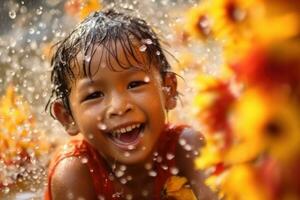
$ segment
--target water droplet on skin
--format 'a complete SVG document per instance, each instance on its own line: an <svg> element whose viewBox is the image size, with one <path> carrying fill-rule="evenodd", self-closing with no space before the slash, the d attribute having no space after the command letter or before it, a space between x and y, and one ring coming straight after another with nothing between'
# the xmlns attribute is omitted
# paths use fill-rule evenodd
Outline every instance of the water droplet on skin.
<svg viewBox="0 0 300 200"><path fill-rule="evenodd" d="M150 77L149 76L145 76L144 81L147 83L151 82L150 81Z"/></svg>
<svg viewBox="0 0 300 200"><path fill-rule="evenodd" d="M170 168L170 173L173 175L177 175L179 172L178 168L174 167Z"/></svg>
<svg viewBox="0 0 300 200"><path fill-rule="evenodd" d="M99 123L98 126L99 129L103 131L107 129L107 126L103 123Z"/></svg>
<svg viewBox="0 0 300 200"><path fill-rule="evenodd" d="M101 195L98 195L98 200L105 200L105 197Z"/></svg>
<svg viewBox="0 0 300 200"><path fill-rule="evenodd" d="M152 170L148 172L148 175L152 177L156 177L157 176L157 172L156 172Z"/></svg>
<svg viewBox="0 0 300 200"><path fill-rule="evenodd" d="M89 139L93 139L94 137L94 135L93 134L89 134L88 137Z"/></svg>
<svg viewBox="0 0 300 200"><path fill-rule="evenodd" d="M167 170L168 168L168 166L164 165L161 166L163 170Z"/></svg>
<svg viewBox="0 0 300 200"><path fill-rule="evenodd" d="M112 197L115 198L119 198L123 195L122 194L121 192L117 192L113 194Z"/></svg>
<svg viewBox="0 0 300 200"><path fill-rule="evenodd" d="M136 148L135 147L134 145L129 145L128 148L128 150L132 150Z"/></svg>
<svg viewBox="0 0 300 200"><path fill-rule="evenodd" d="M120 168L121 171L124 171L128 168L124 165L121 165Z"/></svg>
<svg viewBox="0 0 300 200"><path fill-rule="evenodd" d="M181 138L180 140L179 138L179 143L182 147L183 146L186 144L186 140Z"/></svg>
<svg viewBox="0 0 300 200"><path fill-rule="evenodd" d="M123 178L121 179L120 180L121 184L126 184L127 182L128 181L124 178Z"/></svg>
<svg viewBox="0 0 300 200"><path fill-rule="evenodd" d="M127 194L126 196L126 200L132 200L133 198L134 197L130 194Z"/></svg>
<svg viewBox="0 0 300 200"><path fill-rule="evenodd" d="M120 178L121 177L124 175L124 171L118 170L115 172L116 177Z"/></svg>
<svg viewBox="0 0 300 200"><path fill-rule="evenodd" d="M162 53L160 51L156 51L156 55L160 56L159 55Z"/></svg>
<svg viewBox="0 0 300 200"><path fill-rule="evenodd" d="M145 52L147 48L147 46L143 44L143 45L139 47L139 49L141 52Z"/></svg>
<svg viewBox="0 0 300 200"><path fill-rule="evenodd" d="M156 160L156 162L160 163L161 161L162 163L162 157L160 156L158 156Z"/></svg>
<svg viewBox="0 0 300 200"><path fill-rule="evenodd" d="M129 175L126 177L127 181L131 181L132 180L132 176Z"/></svg>
<svg viewBox="0 0 300 200"><path fill-rule="evenodd" d="M148 197L149 192L147 190L143 190L142 192L142 196L146 197L147 195Z"/></svg>
<svg viewBox="0 0 300 200"><path fill-rule="evenodd" d="M150 163L146 163L145 165L145 169L149 170L152 169L152 164Z"/></svg>
<svg viewBox="0 0 300 200"><path fill-rule="evenodd" d="M9 12L9 16L11 19L15 19L16 17L16 11L12 10L10 11Z"/></svg>
<svg viewBox="0 0 300 200"><path fill-rule="evenodd" d="M125 152L124 155L125 157L129 157L130 155L130 153L129 152Z"/></svg>
<svg viewBox="0 0 300 200"><path fill-rule="evenodd" d="M175 156L174 154L168 153L167 153L166 157L168 160L172 160Z"/></svg>
<svg viewBox="0 0 300 200"><path fill-rule="evenodd" d="M81 159L81 163L85 164L88 163L88 158L85 157Z"/></svg>
<svg viewBox="0 0 300 200"><path fill-rule="evenodd" d="M192 149L191 145L187 144L182 147L187 151L191 151Z"/></svg>

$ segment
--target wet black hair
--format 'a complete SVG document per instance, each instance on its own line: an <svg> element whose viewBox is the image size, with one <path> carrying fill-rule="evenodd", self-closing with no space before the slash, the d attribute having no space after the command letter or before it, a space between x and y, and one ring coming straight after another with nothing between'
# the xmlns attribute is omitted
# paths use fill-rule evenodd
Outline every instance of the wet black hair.
<svg viewBox="0 0 300 200"><path fill-rule="evenodd" d="M50 98L46 106L47 110L52 104L53 100L61 100L67 111L72 115L69 100L69 95L71 90L69 82L77 80L73 70L74 66L80 66L77 59L78 54L81 52L84 57L82 64L83 75L92 78L91 69L91 61L97 47L105 48L106 54L101 56L99 65L104 58L106 66L113 70L115 69L111 63L111 57L124 69L128 68L128 65L126 66L119 61L118 54L116 46L116 42L119 42L129 64L131 65L129 57L134 59L135 63L141 64L141 62L136 53L136 44L134 44L134 40L138 41L140 46L140 50L145 52L147 57L149 66L154 63L163 78L170 69L170 65L165 56L161 47L158 36L144 20L112 9L96 12L90 15L77 26L66 38L59 42L54 46L56 50L52 57L51 62L52 71L51 76L52 89ZM50 109L50 113L53 117L52 113Z"/></svg>

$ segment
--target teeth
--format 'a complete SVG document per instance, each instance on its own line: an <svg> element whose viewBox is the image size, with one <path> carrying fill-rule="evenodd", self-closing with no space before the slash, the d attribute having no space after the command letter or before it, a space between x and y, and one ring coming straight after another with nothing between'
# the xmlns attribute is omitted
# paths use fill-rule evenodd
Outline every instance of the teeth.
<svg viewBox="0 0 300 200"><path fill-rule="evenodd" d="M129 132L136 128L139 128L141 124L133 124L135 125L128 126L123 128L117 129L113 131L112 130L113 137L120 137L120 134L124 133Z"/></svg>

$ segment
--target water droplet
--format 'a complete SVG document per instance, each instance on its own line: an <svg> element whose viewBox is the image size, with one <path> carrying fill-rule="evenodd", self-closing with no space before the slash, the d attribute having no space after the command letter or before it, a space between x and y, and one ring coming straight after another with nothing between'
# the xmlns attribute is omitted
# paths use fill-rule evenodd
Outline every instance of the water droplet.
<svg viewBox="0 0 300 200"><path fill-rule="evenodd" d="M124 171L128 168L124 165L121 165L120 168L121 171Z"/></svg>
<svg viewBox="0 0 300 200"><path fill-rule="evenodd" d="M156 51L156 55L160 55L162 53L160 51Z"/></svg>
<svg viewBox="0 0 300 200"><path fill-rule="evenodd" d="M88 158L84 157L81 159L81 163L85 164L88 163Z"/></svg>
<svg viewBox="0 0 300 200"><path fill-rule="evenodd" d="M131 181L132 180L132 176L129 175L126 177L127 181Z"/></svg>
<svg viewBox="0 0 300 200"><path fill-rule="evenodd" d="M125 157L129 157L130 155L130 153L126 151L124 154Z"/></svg>
<svg viewBox="0 0 300 200"><path fill-rule="evenodd" d="M2 190L4 194L8 194L10 191L9 187L6 187L3 189Z"/></svg>
<svg viewBox="0 0 300 200"><path fill-rule="evenodd" d="M119 198L123 195L122 194L121 192L117 192L113 194L112 197L115 198Z"/></svg>
<svg viewBox="0 0 300 200"><path fill-rule="evenodd" d="M172 167L171 169L170 167L170 171L172 175L177 175L179 173L179 169L175 167Z"/></svg>
<svg viewBox="0 0 300 200"><path fill-rule="evenodd" d="M149 76L145 76L144 81L147 83L151 82L150 81L150 77Z"/></svg>
<svg viewBox="0 0 300 200"><path fill-rule="evenodd" d="M145 52L147 48L147 46L143 44L143 45L139 47L139 49L141 52Z"/></svg>
<svg viewBox="0 0 300 200"><path fill-rule="evenodd" d="M128 181L124 178L121 178L120 180L121 184L126 184L127 182Z"/></svg>
<svg viewBox="0 0 300 200"><path fill-rule="evenodd" d="M146 163L145 165L145 169L149 170L152 169L152 164L150 163Z"/></svg>
<svg viewBox="0 0 300 200"><path fill-rule="evenodd" d="M144 38L143 43L150 45L153 43L151 39L145 39Z"/></svg>
<svg viewBox="0 0 300 200"><path fill-rule="evenodd" d="M94 137L94 135L93 134L89 134L88 137L89 139L93 139Z"/></svg>
<svg viewBox="0 0 300 200"><path fill-rule="evenodd" d="M16 17L16 11L12 10L10 11L9 12L9 16L11 19L15 19Z"/></svg>
<svg viewBox="0 0 300 200"><path fill-rule="evenodd" d="M142 196L146 197L146 195L147 197L149 193L148 190L142 190Z"/></svg>
<svg viewBox="0 0 300 200"><path fill-rule="evenodd" d="M156 172L153 170L152 170L148 172L148 175L152 177L153 177L157 176L157 172Z"/></svg>
<svg viewBox="0 0 300 200"><path fill-rule="evenodd" d="M126 200L132 200L133 198L134 197L130 194L127 194L126 196Z"/></svg>
<svg viewBox="0 0 300 200"><path fill-rule="evenodd" d="M43 7L41 7L37 9L36 12L37 15L41 15L43 11Z"/></svg>
<svg viewBox="0 0 300 200"><path fill-rule="evenodd" d="M136 148L135 147L134 145L129 145L128 148L128 150L132 150Z"/></svg>
<svg viewBox="0 0 300 200"><path fill-rule="evenodd" d="M99 129L102 130L102 131L107 129L107 126L103 123L99 123L98 126Z"/></svg>
<svg viewBox="0 0 300 200"><path fill-rule="evenodd" d="M162 157L160 156L158 156L156 160L158 163L162 162Z"/></svg>
<svg viewBox="0 0 300 200"><path fill-rule="evenodd" d="M115 172L116 177L120 178L121 177L124 175L124 171L118 170Z"/></svg>
<svg viewBox="0 0 300 200"><path fill-rule="evenodd" d="M67 198L70 199L74 199L74 196L72 192L68 192L67 194Z"/></svg>
<svg viewBox="0 0 300 200"><path fill-rule="evenodd" d="M161 166L163 170L167 170L168 168L168 166L167 165L163 165Z"/></svg>
<svg viewBox="0 0 300 200"><path fill-rule="evenodd" d="M187 151L191 151L192 149L191 145L187 144L182 147Z"/></svg>
<svg viewBox="0 0 300 200"><path fill-rule="evenodd" d="M180 140L179 138L179 143L182 147L183 146L186 144L186 140L181 138Z"/></svg>
<svg viewBox="0 0 300 200"><path fill-rule="evenodd" d="M101 195L98 195L98 200L105 200L105 197Z"/></svg>
<svg viewBox="0 0 300 200"><path fill-rule="evenodd" d="M91 55L86 55L84 58L85 62L90 62L91 60Z"/></svg>
<svg viewBox="0 0 300 200"><path fill-rule="evenodd" d="M174 154L168 153L167 153L166 157L168 160L172 160L175 156Z"/></svg>

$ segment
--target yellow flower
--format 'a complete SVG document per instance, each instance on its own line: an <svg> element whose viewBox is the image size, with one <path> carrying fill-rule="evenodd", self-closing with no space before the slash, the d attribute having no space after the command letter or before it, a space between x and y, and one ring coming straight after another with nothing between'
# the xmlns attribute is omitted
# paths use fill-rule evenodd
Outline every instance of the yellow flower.
<svg viewBox="0 0 300 200"><path fill-rule="evenodd" d="M278 87L276 90L255 88L246 91L237 104L232 115L232 126L235 140L232 147L227 153L225 160L230 163L241 163L255 159L264 153L268 153L275 158L284 161L289 160L300 153L300 139L299 135L300 131L299 116L299 106L293 100L288 98L286 93Z"/></svg>
<svg viewBox="0 0 300 200"><path fill-rule="evenodd" d="M194 7L193 7L187 12L186 19L185 31L190 35L195 38L202 39L204 40L210 38L212 35L211 22L209 17L206 11L206 6L203 5L203 3L199 5Z"/></svg>
<svg viewBox="0 0 300 200"><path fill-rule="evenodd" d="M8 86L6 93L0 100L0 156L2 160L6 163L12 163L17 156L26 156L26 150L32 151L38 156L44 153L47 153L49 147L49 143L45 140L41 140L45 135L41 131L36 131L35 124L35 120L30 110L29 104L20 96L16 95L15 91L13 86Z"/></svg>
<svg viewBox="0 0 300 200"><path fill-rule="evenodd" d="M170 197L175 199L176 200L195 200L197 199L193 191L190 187L187 187L187 179L184 177L175 176L171 176L166 182L164 186L163 193L163 197L167 197L167 199L170 198Z"/></svg>
<svg viewBox="0 0 300 200"><path fill-rule="evenodd" d="M223 157L222 148L224 148L224 139L222 136L222 134L215 134L213 135L207 135L205 139L206 140L206 144L200 151L200 156L196 159L195 164L196 164L196 168L204 170L214 166L222 162L223 162Z"/></svg>
<svg viewBox="0 0 300 200"><path fill-rule="evenodd" d="M255 169L249 165L237 165L233 167L228 171L221 188L223 193L224 193L225 199L230 200L266 200L270 199L267 194L267 193L258 179L258 176Z"/></svg>

